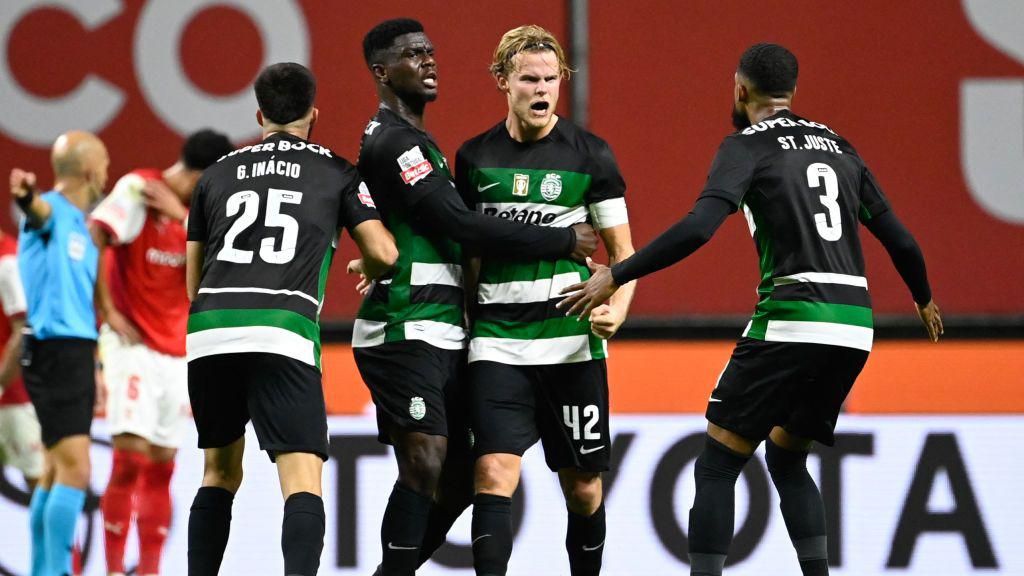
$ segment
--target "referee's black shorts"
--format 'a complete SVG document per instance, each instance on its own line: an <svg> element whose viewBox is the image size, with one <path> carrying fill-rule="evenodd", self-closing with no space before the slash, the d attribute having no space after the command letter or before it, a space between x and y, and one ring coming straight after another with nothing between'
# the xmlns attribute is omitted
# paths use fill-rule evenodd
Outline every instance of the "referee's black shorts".
<svg viewBox="0 0 1024 576"><path fill-rule="evenodd" d="M44 446L50 448L66 437L78 435L89 435L92 423L96 389L95 374L95 352L96 344L94 340L74 338L55 338L40 340L26 334L23 339L21 361L23 380L41 426L41 435Z"/></svg>
<svg viewBox="0 0 1024 576"><path fill-rule="evenodd" d="M868 358L868 352L860 349L812 343L770 342L743 337L738 343L710 398L706 414L708 421L752 441L760 441L766 438L774 426L780 426L792 434L830 446L834 444L834 428L843 403Z"/></svg>
<svg viewBox="0 0 1024 576"><path fill-rule="evenodd" d="M246 423L251 419L261 448L274 461L279 452L305 452L315 454L324 460L328 459L328 435L321 373L316 367L282 355L267 353L233 353L202 357L188 361L188 384L190 401L198 433L198 448L215 448L227 446L243 436Z"/></svg>

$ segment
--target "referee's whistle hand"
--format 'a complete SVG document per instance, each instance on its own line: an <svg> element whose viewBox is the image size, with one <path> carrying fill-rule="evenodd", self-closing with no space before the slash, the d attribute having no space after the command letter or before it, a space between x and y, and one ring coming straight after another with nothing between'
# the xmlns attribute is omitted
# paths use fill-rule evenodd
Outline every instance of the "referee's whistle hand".
<svg viewBox="0 0 1024 576"><path fill-rule="evenodd" d="M9 181L10 185L10 191L13 198L22 198L34 191L36 183L36 174L17 168L13 168L10 173Z"/></svg>

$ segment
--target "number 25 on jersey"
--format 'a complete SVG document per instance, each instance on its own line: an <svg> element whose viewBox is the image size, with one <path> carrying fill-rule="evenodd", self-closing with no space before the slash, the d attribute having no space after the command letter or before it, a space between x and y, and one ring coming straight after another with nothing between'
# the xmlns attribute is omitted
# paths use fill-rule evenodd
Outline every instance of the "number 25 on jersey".
<svg viewBox="0 0 1024 576"><path fill-rule="evenodd" d="M281 209L284 204L300 204L303 196L301 192L270 188L267 195L267 206L264 224L265 228L283 228L282 240L280 249L275 248L275 239L271 237L263 237L260 242L259 255L262 260L271 264L286 264L294 258L298 234L298 223L292 216L282 213ZM235 216L241 209L241 214L234 222L225 235L224 245L215 257L219 260L241 264L249 264L253 262L254 251L236 248L234 244L240 234L254 224L258 218L260 197L254 190L243 190L230 195L226 202L226 214L230 217Z"/></svg>

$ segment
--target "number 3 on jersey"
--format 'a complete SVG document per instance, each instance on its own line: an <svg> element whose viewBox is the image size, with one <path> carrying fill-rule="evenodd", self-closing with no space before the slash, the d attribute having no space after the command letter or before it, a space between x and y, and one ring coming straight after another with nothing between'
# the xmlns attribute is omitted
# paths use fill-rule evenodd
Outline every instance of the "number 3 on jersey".
<svg viewBox="0 0 1024 576"><path fill-rule="evenodd" d="M272 264L286 264L294 258L297 243L298 223L292 216L280 212L283 204L300 204L302 199L302 192L270 188L267 195L267 207L264 224L268 228L283 228L281 249L275 249L275 239L267 236L261 240L259 253L262 260ZM254 251L238 249L234 245L238 235L255 223L258 217L260 198L256 191L244 190L233 194L226 200L226 214L230 217L235 216L241 209L241 214L225 234L224 245L217 255L218 260L242 264L250 264L253 260Z"/></svg>
<svg viewBox="0 0 1024 576"><path fill-rule="evenodd" d="M831 166L823 163L813 163L807 167L807 176L808 186L812 189L819 188L823 180L825 192L818 198L827 210L827 214L822 212L814 214L817 231L821 237L827 241L838 241L842 236L842 225L840 208L838 202L839 189L837 175Z"/></svg>

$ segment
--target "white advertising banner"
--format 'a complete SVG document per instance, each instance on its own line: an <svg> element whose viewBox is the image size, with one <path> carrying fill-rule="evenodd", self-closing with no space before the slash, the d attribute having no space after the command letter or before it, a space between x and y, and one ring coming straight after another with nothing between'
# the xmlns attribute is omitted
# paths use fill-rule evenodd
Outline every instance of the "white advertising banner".
<svg viewBox="0 0 1024 576"><path fill-rule="evenodd" d="M843 416L835 447L811 458L809 467L822 489L832 532L830 542L834 576L907 575L1024 574L1024 489L1024 459L1013 456L1013 441L1024 436L1024 416ZM614 469L605 479L608 531L603 574L611 576L686 574L687 513L693 497L692 468L703 442L704 419L694 415L619 415L612 418ZM330 418L332 457L323 476L328 528L320 574L370 576L379 560L379 524L396 472L390 450L378 444L372 416ZM280 531L282 504L275 471L249 431L243 486L235 499L230 539L221 573L228 575L281 574ZM538 445L525 455L510 576L568 575L564 547L565 509L555 476L547 470ZM798 574L799 569L778 508L778 503L760 453L748 465L737 487L736 534L726 575ZM26 575L29 556L27 497L17 471L4 467L0 482L0 575ZM164 575L186 574L188 508L202 477L202 460L192 431L180 455L173 483L174 517L162 565ZM442 554L419 570L419 575L471 574L468 512L458 521ZM101 518L91 497L78 532L84 544L85 575L104 575ZM111 458L104 422L96 422L92 489L99 494L105 485ZM134 565L135 538L129 540L128 566Z"/></svg>

